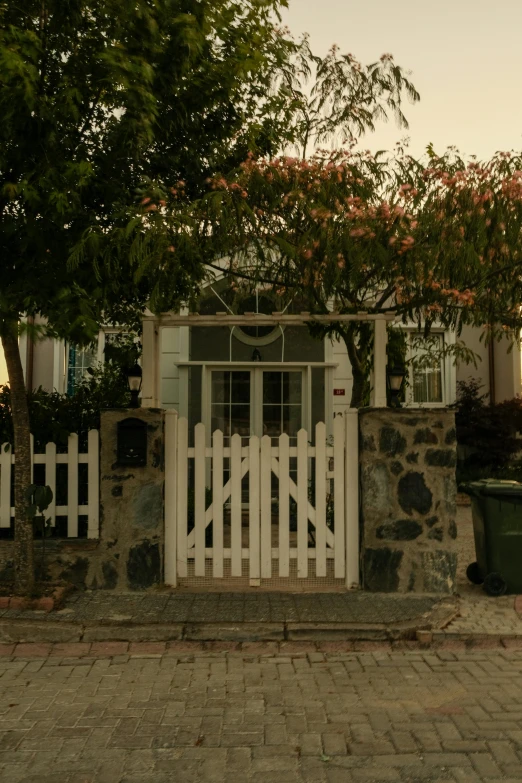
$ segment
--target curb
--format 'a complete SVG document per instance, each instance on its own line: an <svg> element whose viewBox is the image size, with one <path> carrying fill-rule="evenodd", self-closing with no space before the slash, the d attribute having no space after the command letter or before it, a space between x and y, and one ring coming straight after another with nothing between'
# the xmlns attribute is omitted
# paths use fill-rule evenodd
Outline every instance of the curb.
<svg viewBox="0 0 522 783"><path fill-rule="evenodd" d="M0 609L11 609L16 611L25 610L49 612L60 609L64 602L66 596L71 590L71 586L57 586L50 595L37 598L29 598L17 596L0 596Z"/></svg>
<svg viewBox="0 0 522 783"><path fill-rule="evenodd" d="M345 660L359 654L364 656L375 654L382 658L383 653L399 653L413 655L420 660L423 654L437 655L442 662L453 662L461 654L481 654L485 651L494 651L498 654L516 653L522 656L522 636L515 638L499 638L492 636L488 638L469 638L465 641L452 640L427 643L409 640L389 641L281 641L248 642L222 641L129 642L125 641L51 643L47 642L15 643L0 644L0 670L7 661L41 659L46 659L48 665L76 665L81 661L88 663L101 658L112 659L113 663L123 663L133 657L150 658L174 657L181 662L192 662L197 654L222 657L229 655L238 656L250 661L256 658L271 657L278 663L287 663L294 658L307 658L314 663L327 660L326 655L331 656L331 660Z"/></svg>
<svg viewBox="0 0 522 783"><path fill-rule="evenodd" d="M64 621L11 619L3 617L0 621L0 643L11 644L37 642L41 643L148 642L172 642L176 641L199 642L318 642L325 641L336 642L351 641L374 642L414 641L420 632L431 633L447 626L459 612L457 602L445 601L420 617L392 625L382 624L281 622L277 623L246 622L242 623L174 623L170 624L122 623L103 623L92 625Z"/></svg>

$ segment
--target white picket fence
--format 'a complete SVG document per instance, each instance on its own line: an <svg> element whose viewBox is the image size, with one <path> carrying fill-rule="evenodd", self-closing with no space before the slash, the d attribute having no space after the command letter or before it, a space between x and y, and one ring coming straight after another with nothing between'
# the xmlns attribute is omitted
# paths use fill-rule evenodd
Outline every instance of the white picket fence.
<svg viewBox="0 0 522 783"><path fill-rule="evenodd" d="M303 428L297 435L297 445L291 447L288 435L282 434L276 441L268 436L251 436L246 447L237 433L230 438L230 445L225 446L222 431L213 432L209 446L204 424L195 425L194 447L189 447L188 419L178 418L177 411L167 411L165 429L165 582L174 586L191 572L196 577L207 577L209 560L213 579L223 579L225 561L230 577L244 577L244 561L248 561L248 575L252 586L275 577L288 578L292 559L296 561L297 579L307 579L311 570L310 561L315 560L314 579L327 577L327 561L333 561L333 576L351 587L359 583L358 458L358 412L354 410L334 419L333 446L327 443L325 423L315 425L315 446L310 446L308 434ZM193 528L189 529L189 485L194 490ZM206 546L206 529L212 522L212 546ZM291 503L295 509L294 532L290 520ZM212 498L207 508L207 487L211 487ZM248 474L248 494L246 503L244 480Z"/></svg>
<svg viewBox="0 0 522 783"><path fill-rule="evenodd" d="M56 443L47 443L44 453L34 453L33 437L31 437L32 464L45 464L45 484L49 485L53 492L53 501L45 515L52 520L51 525L56 525L56 516L67 516L67 538L78 538L78 517L85 514L88 518L87 538L99 538L99 434L97 430L91 430L88 434L88 453L79 453L78 434L69 434L67 453L57 453ZM7 443L1 446L0 459L0 528L9 528L15 511L11 504L12 473L15 462L15 455ZM67 464L67 505L56 505L56 468L57 464ZM87 463L87 493L88 503L80 505L78 489L79 467L83 463Z"/></svg>

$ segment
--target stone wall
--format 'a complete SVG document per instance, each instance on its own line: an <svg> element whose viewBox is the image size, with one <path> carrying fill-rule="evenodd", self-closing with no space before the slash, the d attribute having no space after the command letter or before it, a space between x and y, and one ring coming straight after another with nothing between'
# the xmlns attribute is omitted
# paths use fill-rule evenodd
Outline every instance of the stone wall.
<svg viewBox="0 0 522 783"><path fill-rule="evenodd" d="M46 544L46 562L51 579L68 581L80 589L97 588L125 591L147 589L163 580L163 556L164 526L163 503L164 469L164 411L160 409L115 409L102 412L100 435L100 539L47 539ZM117 461L117 422L127 417L139 418L147 423L147 464L143 467L118 466ZM10 581L13 577L13 541L0 541L0 581ZM35 560L38 565L41 557L41 541L35 541Z"/></svg>
<svg viewBox="0 0 522 783"><path fill-rule="evenodd" d="M131 411L111 410L101 413L100 448L100 540L98 558L90 567L87 582L89 586L109 589L138 590L147 588L162 581L163 565L163 528L164 442L164 411L160 409L135 409ZM117 461L117 422L128 416L139 418L147 423L147 461L144 467L118 466Z"/></svg>
<svg viewBox="0 0 522 783"><path fill-rule="evenodd" d="M455 540L457 533L455 520L456 510L456 438L454 413L446 409L365 409L360 411L361 548L362 584L365 590L389 592L453 592L457 560Z"/></svg>

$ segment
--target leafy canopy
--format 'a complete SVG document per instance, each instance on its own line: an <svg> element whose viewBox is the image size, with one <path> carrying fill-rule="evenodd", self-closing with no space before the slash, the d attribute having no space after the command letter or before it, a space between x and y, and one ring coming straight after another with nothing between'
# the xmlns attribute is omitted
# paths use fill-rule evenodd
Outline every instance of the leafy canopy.
<svg viewBox="0 0 522 783"><path fill-rule="evenodd" d="M306 42L296 43L272 23L285 0L26 0L0 5L0 180L2 289L0 293L0 330L12 327L22 313L39 313L48 319L50 328L78 339L94 331L103 311L123 320L129 307L136 313L146 301L155 282L140 271L138 260L145 247L131 220L143 182L185 180L190 197L201 193L207 176L223 166L226 170L245 157L248 148L266 152L280 145L284 119L294 102L293 82L295 71L306 67ZM170 274L168 295L185 296L202 274L197 249L192 248Z"/></svg>
<svg viewBox="0 0 522 783"><path fill-rule="evenodd" d="M233 175L212 178L207 196L188 206L174 188L157 223L168 237L185 216L184 234L197 234L199 245L206 246L208 267L225 271L244 287L264 285L288 299L298 295L312 313L327 313L332 307L341 313L394 311L403 322L415 321L427 336L434 325L455 329L458 335L465 324L482 327L485 340L507 334L515 338L520 334L522 290L522 156L501 152L485 163L466 162L451 150L439 158L430 147L427 161L418 161L403 153L390 157L362 152L353 147L338 152L319 151L309 159L249 157ZM368 326L335 323L328 327L312 327L319 336L331 331L346 342L355 377L368 376L371 339ZM466 361L473 356L461 341L451 349ZM358 405L364 396L362 387L356 393ZM211 257L217 250L223 256L219 262Z"/></svg>

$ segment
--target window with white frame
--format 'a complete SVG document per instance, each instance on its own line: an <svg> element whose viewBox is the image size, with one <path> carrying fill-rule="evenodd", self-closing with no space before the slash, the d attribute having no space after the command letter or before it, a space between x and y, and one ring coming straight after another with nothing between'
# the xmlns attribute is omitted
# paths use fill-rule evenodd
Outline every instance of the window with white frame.
<svg viewBox="0 0 522 783"><path fill-rule="evenodd" d="M66 386L68 395L72 395L79 383L85 376L88 370L94 366L97 360L97 346L95 345L83 348L71 344L68 346L67 359L67 371Z"/></svg>
<svg viewBox="0 0 522 783"><path fill-rule="evenodd" d="M105 328L99 332L98 336L89 347L80 347L70 344L67 347L66 382L67 395L72 395L77 387L78 383L85 377L89 369L103 365L106 358L105 353L106 347L119 346L122 338L128 338L130 333L117 328ZM136 343L138 339L136 336L132 338ZM131 363L134 364L135 360L134 358Z"/></svg>
<svg viewBox="0 0 522 783"><path fill-rule="evenodd" d="M413 360L411 365L410 374L409 403L415 405L428 404L426 405L442 404L446 403L444 391L445 384L444 379L444 361L442 352L444 348L444 333L433 333L425 340L416 333L410 333L410 355Z"/></svg>

